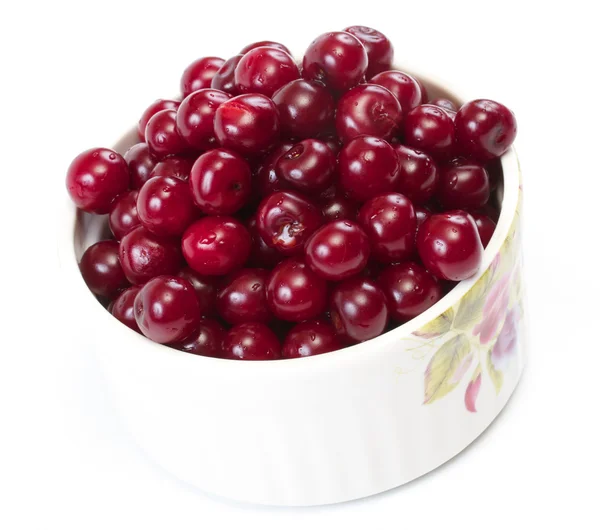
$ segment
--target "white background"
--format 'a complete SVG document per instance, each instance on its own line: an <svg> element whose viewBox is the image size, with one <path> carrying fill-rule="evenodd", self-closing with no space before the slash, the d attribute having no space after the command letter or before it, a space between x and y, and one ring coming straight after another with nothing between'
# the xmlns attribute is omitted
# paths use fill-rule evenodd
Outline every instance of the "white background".
<svg viewBox="0 0 600 530"><path fill-rule="evenodd" d="M592 1L548 2L507 1L319 2L200 1L136 2L106 0L101 2L3 2L0 11L0 156L0 331L0 529L69 529L307 528L542 528L552 522L563 528L598 528L600 384L599 263L600 152L599 33ZM230 56L251 40L277 39L300 53L317 34L352 24L378 27L394 41L397 63L415 64L454 84L469 87L470 95L500 100L515 111L519 124L517 144L525 180L525 250L531 338L530 358L521 384L505 412L471 448L445 466L407 486L366 500L315 509L274 509L235 504L193 490L162 471L141 455L123 430L107 400L98 368L88 354L80 323L62 317L69 298L57 274L55 215L64 198L64 173L72 157L89 146L110 145L133 124L150 101L177 93L180 73L189 62L202 55Z"/></svg>

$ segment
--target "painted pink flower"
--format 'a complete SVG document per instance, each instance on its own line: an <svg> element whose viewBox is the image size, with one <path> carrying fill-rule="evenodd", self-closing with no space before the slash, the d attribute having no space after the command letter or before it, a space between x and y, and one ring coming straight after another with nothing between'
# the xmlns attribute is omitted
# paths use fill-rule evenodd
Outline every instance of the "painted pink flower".
<svg viewBox="0 0 600 530"><path fill-rule="evenodd" d="M473 332L474 335L479 335L482 344L486 344L494 337L506 314L508 307L509 300L510 274L506 273L502 278L494 284L489 293L483 308L483 314L482 321L475 326Z"/></svg>
<svg viewBox="0 0 600 530"><path fill-rule="evenodd" d="M518 324L520 317L520 312L518 305L509 311L507 315L500 333L491 353L491 360L495 369L499 371L505 371L509 362L516 352L518 328Z"/></svg>

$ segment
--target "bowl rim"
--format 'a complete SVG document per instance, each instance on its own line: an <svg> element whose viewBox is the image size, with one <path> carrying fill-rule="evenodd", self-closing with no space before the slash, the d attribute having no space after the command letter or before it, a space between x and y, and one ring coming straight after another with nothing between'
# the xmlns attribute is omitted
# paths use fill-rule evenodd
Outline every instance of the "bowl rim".
<svg viewBox="0 0 600 530"><path fill-rule="evenodd" d="M370 340L321 355L289 359L279 359L267 362L239 362L235 360L210 357L190 354L150 340L120 323L102 306L87 287L79 271L74 242L78 210L65 192L65 205L59 210L58 235L58 248L59 264L65 277L65 282L72 287L69 291L70 295L79 299L78 309L87 311L97 324L115 336L115 340L130 342L133 349L147 349L144 355L158 360L162 358L184 363L185 369L217 369L236 370L243 374L250 371L254 377L260 373L284 374L291 370L296 374L335 367L341 363L362 363L377 359L374 352L386 350L436 318L458 303L488 269L508 236L516 214L520 195L520 168L514 144L500 159L503 172L503 198L498 223L490 242L485 249L482 263L477 273L472 277L459 283L436 303L421 314L407 322ZM405 63L400 67L395 65L393 68L413 75L427 86L445 94L460 102L466 101L465 91ZM137 130L134 126L113 145L124 143Z"/></svg>

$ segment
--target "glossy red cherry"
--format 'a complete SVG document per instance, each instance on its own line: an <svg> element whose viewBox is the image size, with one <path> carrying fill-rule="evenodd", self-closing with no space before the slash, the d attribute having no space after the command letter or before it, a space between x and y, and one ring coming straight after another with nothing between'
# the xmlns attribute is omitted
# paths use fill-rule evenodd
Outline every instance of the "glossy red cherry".
<svg viewBox="0 0 600 530"><path fill-rule="evenodd" d="M336 190L336 191L332 196L321 199L320 204L324 222L328 222L345 219L352 221L356 219L358 208L356 204L345 196L341 192Z"/></svg>
<svg viewBox="0 0 600 530"><path fill-rule="evenodd" d="M267 302L270 310L276 317L286 321L297 322L317 317L326 310L327 300L327 286L326 281L317 275L301 259L291 258L282 262L272 271L267 284Z"/></svg>
<svg viewBox="0 0 600 530"><path fill-rule="evenodd" d="M517 134L517 125L515 116L507 107L494 101L483 99L479 99L463 104L459 110L455 120L458 145L462 154L482 161L486 161L501 156L510 148Z"/></svg>
<svg viewBox="0 0 600 530"><path fill-rule="evenodd" d="M419 315L438 301L444 295L437 279L420 265L414 262L405 262L387 267L379 276L378 283L387 297L390 316L401 323L405 322Z"/></svg>
<svg viewBox="0 0 600 530"><path fill-rule="evenodd" d="M278 145L269 152L262 161L255 175L253 184L257 195L260 198L266 197L274 192L292 188L291 184L285 181L278 176L276 172L276 164L280 157L295 145L293 142L285 142Z"/></svg>
<svg viewBox="0 0 600 530"><path fill-rule="evenodd" d="M210 215L231 214L239 210L247 202L251 192L251 170L245 159L233 152L225 149L214 149L203 154L197 159L192 168L189 184L195 203L202 212Z"/></svg>
<svg viewBox="0 0 600 530"><path fill-rule="evenodd" d="M206 150L216 146L217 142L214 130L214 119L218 106L231 98L229 95L222 91L213 89L202 89L192 93L183 100L177 111L177 128L180 134L187 143L190 146L200 150Z"/></svg>
<svg viewBox="0 0 600 530"><path fill-rule="evenodd" d="M173 156L165 159L157 163L150 175L151 178L156 176L177 178L185 181L188 180L194 160L193 158Z"/></svg>
<svg viewBox="0 0 600 530"><path fill-rule="evenodd" d="M182 154L190 147L181 136L177 129L176 122L177 112L174 110L164 110L156 113L148 122L145 133L146 140L152 152L159 157Z"/></svg>
<svg viewBox="0 0 600 530"><path fill-rule="evenodd" d="M288 359L312 356L330 352L341 349L343 345L336 333L332 325L327 322L318 320L310 320L312 321L303 322L293 327L286 337L282 347L282 358Z"/></svg>
<svg viewBox="0 0 600 530"><path fill-rule="evenodd" d="M176 110L179 106L180 102L178 101L166 99L157 99L143 113L138 123L138 134L141 141L145 141L145 132L148 121L158 112L162 110Z"/></svg>
<svg viewBox="0 0 600 530"><path fill-rule="evenodd" d="M446 111L439 107L432 105L425 104L414 108L405 116L404 127L404 136L406 144L419 150L424 151L435 157L446 158L451 156L455 148L455 142L454 123Z"/></svg>
<svg viewBox="0 0 600 530"><path fill-rule="evenodd" d="M158 236L150 232L142 226L138 226L121 239L119 251L119 258L124 272L128 280L133 284L142 284L156 276L176 274L182 265L182 258L180 248L176 241Z"/></svg>
<svg viewBox="0 0 600 530"><path fill-rule="evenodd" d="M198 90L211 87L211 82L216 73L225 63L224 59L216 57L203 57L193 62L185 69L180 82L180 88L184 98Z"/></svg>
<svg viewBox="0 0 600 530"><path fill-rule="evenodd" d="M490 241L496 228L496 223L489 217L481 213L471 212L469 213L473 218L477 227L483 247L486 248Z"/></svg>
<svg viewBox="0 0 600 530"><path fill-rule="evenodd" d="M182 238L181 243L184 257L190 267L201 274L210 276L227 274L242 266L249 256L251 245L251 239L248 230L236 219L225 216L215 216L213 217L204 217L188 227Z"/></svg>
<svg viewBox="0 0 600 530"><path fill-rule="evenodd" d="M333 129L333 120L336 106L333 97L325 87L315 82L300 79L296 79L282 87L273 94L272 98L278 110L280 119L282 133L289 137L306 138L315 137Z"/></svg>
<svg viewBox="0 0 600 530"><path fill-rule="evenodd" d="M398 144L395 148L399 164L399 180L397 189L411 200L414 204L425 204L432 198L438 186L439 178L439 171L437 166L432 157L425 153L404 145Z"/></svg>
<svg viewBox="0 0 600 530"><path fill-rule="evenodd" d="M303 58L303 77L307 79L322 82L332 90L337 91L345 91L359 83L366 73L368 62L367 52L361 42L354 36L346 32L330 32L317 37L309 46Z"/></svg>
<svg viewBox="0 0 600 530"><path fill-rule="evenodd" d="M139 143L134 145L125 153L124 158L128 165L130 174L130 180L129 187L136 190L140 188L150 177L152 171L156 165L157 161L150 151L149 146L145 143Z"/></svg>
<svg viewBox="0 0 600 530"><path fill-rule="evenodd" d="M283 260L285 256L276 249L268 245L260 235L257 228L256 215L254 215L247 221L247 226L252 238L252 246L250 256L248 260L248 265L255 267L259 267L271 269L276 265Z"/></svg>
<svg viewBox="0 0 600 530"><path fill-rule="evenodd" d="M463 208L468 209L482 207L488 202L490 195L490 185L488 173L483 166L475 163L467 163L443 168L440 177L440 181L437 192L437 198L442 207L446 209L459 208Z"/></svg>
<svg viewBox="0 0 600 530"><path fill-rule="evenodd" d="M223 349L224 357L229 359L253 361L272 360L279 359L281 354L281 346L275 334L265 324L257 322L239 324L230 329L223 342Z"/></svg>
<svg viewBox="0 0 600 530"><path fill-rule="evenodd" d="M137 212L137 206L138 190L133 190L122 193L113 203L109 215L109 226L112 233L117 240L121 240L125 235L141 224Z"/></svg>
<svg viewBox="0 0 600 530"><path fill-rule="evenodd" d="M261 47L269 47L277 49L283 51L291 56L292 54L288 48L282 44L274 41L268 41L260 41L252 43L244 47L239 53L243 55L254 49Z"/></svg>
<svg viewBox="0 0 600 530"><path fill-rule="evenodd" d="M417 233L417 248L422 262L429 271L439 278L454 281L460 281L468 278L476 273L481 264L483 253L483 246L474 219L466 212L458 210L437 214L433 214L422 224Z"/></svg>
<svg viewBox="0 0 600 530"><path fill-rule="evenodd" d="M83 152L74 159L68 168L66 180L67 189L71 198L77 207L88 212L103 214L108 213L112 203L118 195L128 189L129 183L129 169L126 162L122 156L111 149L101 148L94 148Z"/></svg>
<svg viewBox="0 0 600 530"><path fill-rule="evenodd" d="M275 91L292 81L301 77L298 68L291 56L282 50L272 47L257 47L247 52L241 59L236 67L234 77L236 86L239 93L260 93L270 98Z"/></svg>
<svg viewBox="0 0 600 530"><path fill-rule="evenodd" d="M110 309L111 314L118 320L136 332L140 332L139 327L135 319L134 306L134 302L137 295L141 289L141 286L132 286L119 294L112 305Z"/></svg>
<svg viewBox="0 0 600 530"><path fill-rule="evenodd" d="M367 264L370 253L369 241L363 229L357 224L348 220L339 220L326 224L315 232L307 242L305 248L305 261L318 275L328 280L338 281L353 276L361 271Z"/></svg>
<svg viewBox="0 0 600 530"><path fill-rule="evenodd" d="M191 193L187 183L179 179L171 177L153 177L140 189L137 201L137 210L139 219L142 225L150 231L160 236L176 236L182 234L189 225L199 215L193 203Z"/></svg>
<svg viewBox="0 0 600 530"><path fill-rule="evenodd" d="M128 283L119 260L119 243L112 240L106 240L97 242L88 248L84 253L81 259L79 266L82 276L88 287L93 293L101 297L112 298L120 291L127 287Z"/></svg>
<svg viewBox="0 0 600 530"><path fill-rule="evenodd" d="M337 136L333 135L329 136L325 136L321 138L330 148L336 155L337 156L341 150L343 146L341 142Z"/></svg>
<svg viewBox="0 0 600 530"><path fill-rule="evenodd" d="M220 90L231 95L237 95L237 89L236 89L234 76L237 65L243 56L243 54L239 54L228 59L219 69L212 78L211 84L211 88Z"/></svg>
<svg viewBox="0 0 600 530"><path fill-rule="evenodd" d="M384 331L388 320L388 313L385 296L380 287L372 280L362 277L357 277L343 281L334 287L331 298L331 318L337 333L353 341L360 342L376 337Z"/></svg>
<svg viewBox="0 0 600 530"><path fill-rule="evenodd" d="M201 319L199 307L195 292L189 282L179 277L162 275L154 278L143 286L135 299L134 310L136 321L142 333L153 341L163 344L178 342L191 335L199 324Z"/></svg>
<svg viewBox="0 0 600 530"><path fill-rule="evenodd" d="M440 97L441 98L436 98L428 102L428 104L437 106L449 111L456 113L458 109L454 102L446 98Z"/></svg>
<svg viewBox="0 0 600 530"><path fill-rule="evenodd" d="M275 145L279 136L279 120L277 110L274 103L266 96L259 94L243 94L224 102L216 111L214 126L216 136L223 147L232 149L244 155L252 155L267 151Z"/></svg>
<svg viewBox="0 0 600 530"><path fill-rule="evenodd" d="M419 228L427 218L431 215L431 211L427 208L422 206L415 205L417 206L414 206L417 223L417 231Z"/></svg>
<svg viewBox="0 0 600 530"><path fill-rule="evenodd" d="M390 40L382 33L369 27L363 26L349 26L343 30L350 33L360 40L366 50L368 58L368 67L366 73L367 80L379 73L390 69L393 61L394 50Z"/></svg>
<svg viewBox="0 0 600 530"><path fill-rule="evenodd" d="M352 198L358 201L363 202L375 196L394 191L398 185L399 177L399 168L398 159L393 147L383 139L368 136L362 136L354 139L344 146L340 153L338 161L339 181L341 188Z"/></svg>
<svg viewBox="0 0 600 530"><path fill-rule="evenodd" d="M225 329L220 323L215 320L209 319L202 319L198 325L196 330L186 339L182 342L173 346L178 349L187 353L198 355L218 358L223 356L223 342L227 333Z"/></svg>
<svg viewBox="0 0 600 530"><path fill-rule="evenodd" d="M322 223L322 217L318 208L306 198L296 192L288 191L274 193L262 201L257 211L257 226L259 233L266 243L286 255L290 255L302 253L305 242Z"/></svg>
<svg viewBox="0 0 600 530"><path fill-rule="evenodd" d="M415 236L417 227L416 215L412 204L404 195L397 193L391 193L379 196L372 198L362 206L358 215L358 222L362 226L371 245L373 256L378 260L384 263L392 263L410 258L414 253Z"/></svg>
<svg viewBox="0 0 600 530"><path fill-rule="evenodd" d="M375 75L370 81L370 83L382 86L388 90L396 97L399 102L403 112L405 115L413 109L424 102L423 92L420 84L415 78L408 74L397 70L388 70Z"/></svg>
<svg viewBox="0 0 600 530"><path fill-rule="evenodd" d="M216 315L217 282L214 276L203 276L192 269L188 267L183 267L177 275L186 280L191 284L195 291L198 299L201 315L204 317L210 317Z"/></svg>
<svg viewBox="0 0 600 530"><path fill-rule="evenodd" d="M326 143L315 139L306 139L294 145L289 151L279 157L275 167L276 173L280 178L286 181L298 190L309 193L315 193L326 189L332 181L337 171L337 163L336 156Z"/></svg>
<svg viewBox="0 0 600 530"><path fill-rule="evenodd" d="M269 275L269 271L257 268L255 269L246 269L233 273L226 280L217 297L217 309L221 317L227 322L234 325L245 322L261 322L268 323L271 318L266 302L266 285Z"/></svg>
<svg viewBox="0 0 600 530"><path fill-rule="evenodd" d="M335 122L338 136L345 143L358 136L369 135L389 140L399 132L402 119L402 110L398 101L389 90L376 84L361 84L346 92L338 102Z"/></svg>

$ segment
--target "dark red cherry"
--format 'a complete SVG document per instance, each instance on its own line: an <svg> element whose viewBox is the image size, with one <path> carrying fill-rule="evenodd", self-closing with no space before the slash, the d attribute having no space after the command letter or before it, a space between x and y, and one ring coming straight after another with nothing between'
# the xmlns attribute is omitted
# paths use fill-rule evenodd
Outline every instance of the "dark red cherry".
<svg viewBox="0 0 600 530"><path fill-rule="evenodd" d="M279 112L282 134L289 137L306 138L315 137L333 129L333 120L336 106L333 97L325 87L317 83L301 79L296 79L282 87L273 94L272 98Z"/></svg>
<svg viewBox="0 0 600 530"><path fill-rule="evenodd" d="M181 235L189 225L198 215L197 211L193 203L189 185L184 181L175 177L154 177L147 181L139 191L137 202L137 210L139 219L142 225L150 231L160 236L174 236Z"/></svg>
<svg viewBox="0 0 600 530"><path fill-rule="evenodd" d="M156 113L148 122L145 133L146 140L153 154L159 157L165 157L184 153L189 147L188 145L178 132L176 122L177 112L174 110L164 110Z"/></svg>
<svg viewBox="0 0 600 530"><path fill-rule="evenodd" d="M191 284L195 291L199 302L200 312L203 317L211 317L216 315L217 280L211 276L203 276L192 269L188 267L183 267L177 275L186 280Z"/></svg>
<svg viewBox="0 0 600 530"><path fill-rule="evenodd" d="M455 210L439 214L433 214L422 224L417 233L417 248L422 262L429 271L439 278L454 281L461 281L474 275L480 267L483 255L483 248L475 221L466 211Z"/></svg>
<svg viewBox="0 0 600 530"><path fill-rule="evenodd" d="M458 146L462 154L482 161L486 161L501 156L510 148L517 134L517 125L515 116L507 107L494 101L483 99L479 99L463 104L457 113L455 121Z"/></svg>
<svg viewBox="0 0 600 530"><path fill-rule="evenodd" d="M180 88L184 98L196 91L205 88L210 88L212 79L225 62L224 59L216 57L203 57L193 62L185 69L180 82Z"/></svg>
<svg viewBox="0 0 600 530"><path fill-rule="evenodd" d="M339 220L326 224L315 232L307 242L305 248L305 261L318 275L328 280L337 281L353 276L361 271L367 264L370 253L370 247L368 237L359 225L349 220Z"/></svg>
<svg viewBox="0 0 600 530"><path fill-rule="evenodd" d="M496 223L489 217L481 213L469 212L475 221L482 244L485 249L489 243L494 232L496 227Z"/></svg>
<svg viewBox="0 0 600 530"><path fill-rule="evenodd" d="M223 342L227 332L223 326L215 320L209 319L202 319L198 325L196 330L184 341L173 346L180 350L192 354L218 358L223 356Z"/></svg>
<svg viewBox="0 0 600 530"><path fill-rule="evenodd" d="M176 274L181 267L182 263L181 251L176 241L155 235L142 226L138 226L121 239L119 251L119 258L127 279L133 284L143 284L154 277L160 275Z"/></svg>
<svg viewBox="0 0 600 530"><path fill-rule="evenodd" d="M252 43L244 47L239 53L243 55L254 49L261 47L269 47L277 49L282 51L286 53L291 56L292 54L288 48L282 44L274 41L268 41L260 41Z"/></svg>
<svg viewBox="0 0 600 530"><path fill-rule="evenodd" d="M338 136L345 143L358 136L365 135L374 136L388 140L399 133L402 120L402 110L398 101L389 90L376 84L361 84L346 92L338 102L335 122Z"/></svg>
<svg viewBox="0 0 600 530"><path fill-rule="evenodd" d="M437 279L420 265L414 262L405 262L392 265L383 270L378 279L378 283L387 297L390 316L401 323L405 322L419 315L438 301L443 295L441 287Z"/></svg>
<svg viewBox="0 0 600 530"><path fill-rule="evenodd" d="M77 207L88 212L103 214L107 213L116 197L129 188L129 169L127 163L121 155L110 149L102 148L94 148L83 152L74 159L68 168L66 180L67 189L71 198Z"/></svg>
<svg viewBox="0 0 600 530"><path fill-rule="evenodd" d="M251 191L251 172L250 167L244 158L234 152L224 149L213 149L200 156L193 165L189 182L194 201L203 213L211 215L226 214L231 214L239 210L249 199Z"/></svg>
<svg viewBox="0 0 600 530"><path fill-rule="evenodd" d="M204 217L188 227L182 238L181 243L184 257L190 267L201 274L210 276L227 274L241 267L249 256L251 245L251 238L247 229L237 220L231 217L223 216L216 216L212 217Z"/></svg>
<svg viewBox="0 0 600 530"><path fill-rule="evenodd" d="M180 134L187 143L192 147L201 150L206 150L216 146L217 142L214 130L214 119L218 106L231 98L229 95L222 91L213 89L202 89L192 93L183 100L177 111L177 128Z"/></svg>
<svg viewBox="0 0 600 530"><path fill-rule="evenodd" d="M432 157L425 153L404 145L398 144L395 148L399 164L399 180L397 189L403 194L407 196L413 203L422 205L428 202L433 196L438 186L439 178L439 171L437 166Z"/></svg>
<svg viewBox="0 0 600 530"><path fill-rule="evenodd" d="M142 287L135 299L134 310L136 321L142 333L153 341L163 344L178 342L191 335L200 323L201 317L198 303L195 292L189 283L181 277L161 275L152 279Z"/></svg>
<svg viewBox="0 0 600 530"><path fill-rule="evenodd" d="M477 213L483 214L491 219L496 223L498 222L500 213L493 200L490 200L487 204L482 207L477 209Z"/></svg>
<svg viewBox="0 0 600 530"><path fill-rule="evenodd" d="M432 105L425 104L414 108L405 116L404 125L404 133L405 143L410 146L427 153L433 156L445 159L451 157L455 148L455 142L454 123L446 111L439 107Z"/></svg>
<svg viewBox="0 0 600 530"><path fill-rule="evenodd" d="M259 198L265 197L274 192L287 189L291 189L291 184L283 180L277 175L275 167L279 157L285 153L295 145L291 142L285 142L275 147L261 162L254 176L253 187L254 185L255 193Z"/></svg>
<svg viewBox="0 0 600 530"><path fill-rule="evenodd" d="M415 78L408 74L397 70L390 70L379 73L370 80L370 83L382 86L388 90L396 97L399 102L403 112L405 115L413 109L425 101L420 83Z"/></svg>
<svg viewBox="0 0 600 530"><path fill-rule="evenodd" d="M373 256L378 260L384 263L392 263L410 258L414 253L414 247L417 224L415 211L413 205L404 195L397 193L391 193L379 196L372 198L362 206L358 215L358 222L362 226L371 245Z"/></svg>
<svg viewBox="0 0 600 530"><path fill-rule="evenodd" d="M450 166L442 169L440 177L440 181L437 192L437 199L441 206L446 209L459 208L472 209L484 206L488 202L490 195L490 186L488 174L484 167L476 163L466 163L466 164Z"/></svg>
<svg viewBox="0 0 600 530"><path fill-rule="evenodd" d="M326 309L327 301L327 286L326 281L317 275L300 259L290 258L277 265L270 275L267 285L267 302L270 310L276 317L286 321L297 322L317 317Z"/></svg>
<svg viewBox="0 0 600 530"><path fill-rule="evenodd" d="M320 202L322 215L325 222L347 219L352 221L356 219L358 208L356 204L345 196L342 192L336 190L333 196L323 198Z"/></svg>
<svg viewBox="0 0 600 530"><path fill-rule="evenodd" d="M330 148L334 153L337 157L343 146L343 145L337 136L333 135L329 136L325 136L321 138Z"/></svg>
<svg viewBox="0 0 600 530"><path fill-rule="evenodd" d="M415 206L415 212L417 224L417 232L419 228L427 218L431 215L431 211L427 208L423 206Z"/></svg>
<svg viewBox="0 0 600 530"><path fill-rule="evenodd" d="M343 281L334 287L331 297L331 318L337 334L353 341L360 342L376 337L384 331L388 320L388 313L385 296L380 287L372 280L362 277L357 277Z"/></svg>
<svg viewBox="0 0 600 530"><path fill-rule="evenodd" d="M275 167L277 176L291 184L296 189L309 193L315 193L326 189L331 183L337 171L337 163L336 156L326 143L313 139L306 139L294 145L289 151L279 157Z"/></svg>
<svg viewBox="0 0 600 530"><path fill-rule="evenodd" d="M138 123L138 134L141 141L145 141L145 132L148 121L158 112L162 110L177 110L180 103L179 101L164 99L157 99L143 113Z"/></svg>
<svg viewBox="0 0 600 530"><path fill-rule="evenodd" d="M106 240L97 242L88 248L84 253L81 259L79 266L82 276L88 287L93 293L101 297L112 298L120 291L127 287L128 283L119 260L119 243L113 240Z"/></svg>
<svg viewBox="0 0 600 530"><path fill-rule="evenodd" d="M383 139L368 136L362 136L354 139L344 146L340 153L338 161L339 181L341 188L352 198L358 201L363 202L375 196L394 191L398 185L399 177L399 168L398 159L393 147Z"/></svg>
<svg viewBox="0 0 600 530"><path fill-rule="evenodd" d="M366 50L368 58L368 67L366 73L367 79L371 79L374 75L390 69L392 65L394 52L392 44L386 36L377 30L364 26L349 26L343 30L350 33L360 40Z"/></svg>
<svg viewBox="0 0 600 530"><path fill-rule="evenodd" d="M357 84L362 80L366 72L368 64L368 57L364 46L356 37L346 32L330 32L317 37L309 46L303 58L303 70L302 74L305 79L322 82L332 90L337 91L345 91Z"/></svg>
<svg viewBox="0 0 600 530"><path fill-rule="evenodd" d="M130 174L130 178L129 187L135 190L139 189L150 177L152 171L156 165L157 161L152 154L147 143L139 143L134 145L125 153L124 158L128 165Z"/></svg>
<svg viewBox="0 0 600 530"><path fill-rule="evenodd" d="M228 59L219 69L212 78L211 84L211 88L223 91L231 95L237 95L237 88L236 90L234 75L237 65L243 56L243 54L239 54Z"/></svg>
<svg viewBox="0 0 600 530"><path fill-rule="evenodd" d="M247 226L252 238L252 246L250 256L248 260L248 265L255 267L259 267L271 269L272 268L284 259L284 255L274 248L268 245L260 235L257 228L256 215L254 215L247 221Z"/></svg>
<svg viewBox="0 0 600 530"><path fill-rule="evenodd" d="M441 98L436 98L428 102L428 104L437 106L449 111L456 113L458 109L454 102L446 98L440 97Z"/></svg>
<svg viewBox="0 0 600 530"><path fill-rule="evenodd" d="M296 325L289 332L286 337L282 347L282 358L288 359L312 356L330 352L341 349L343 345L331 324L327 322L319 320L310 320Z"/></svg>
<svg viewBox="0 0 600 530"><path fill-rule="evenodd" d="M265 324L257 322L239 324L230 329L226 335L223 342L223 349L224 357L229 359L253 361L273 360L281 358L281 346L275 334Z"/></svg>
<svg viewBox="0 0 600 530"><path fill-rule="evenodd" d="M138 190L133 190L122 193L113 203L109 215L109 226L112 233L117 240L121 240L125 235L141 224L137 212L137 206Z"/></svg>
<svg viewBox="0 0 600 530"><path fill-rule="evenodd" d="M223 147L232 149L244 155L253 155L262 153L267 151L275 145L279 136L279 117L274 103L266 96L259 94L243 94L227 101L220 105L216 112L214 125L217 138Z"/></svg>
<svg viewBox="0 0 600 530"><path fill-rule="evenodd" d="M271 318L266 302L266 285L269 275L269 271L257 268L255 269L244 269L234 273L227 278L217 297L217 309L221 317L228 323L233 325L245 322L261 322L268 323Z"/></svg>
<svg viewBox="0 0 600 530"><path fill-rule="evenodd" d="M150 175L151 178L156 176L167 177L172 177L187 181L189 177L194 160L193 158L185 157L177 157L173 156L165 159L157 163Z"/></svg>
<svg viewBox="0 0 600 530"><path fill-rule="evenodd" d="M239 93L259 93L271 98L275 91L292 81L300 77L299 70L293 59L288 53L273 47L257 47L247 52L241 59L236 67L234 77L236 86Z"/></svg>
<svg viewBox="0 0 600 530"><path fill-rule="evenodd" d="M119 294L115 299L110 310L111 314L118 320L136 332L140 332L139 327L135 319L134 306L134 302L137 295L141 289L141 286L132 286Z"/></svg>
<svg viewBox="0 0 600 530"><path fill-rule="evenodd" d="M266 243L284 254L289 255L302 253L306 241L322 223L322 217L320 211L313 203L303 196L295 192L289 191L283 191L274 193L262 201L257 211L257 226L259 233Z"/></svg>

